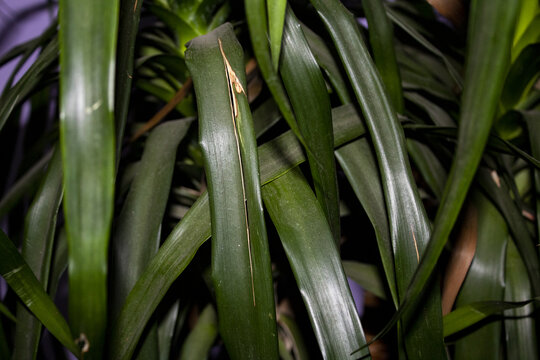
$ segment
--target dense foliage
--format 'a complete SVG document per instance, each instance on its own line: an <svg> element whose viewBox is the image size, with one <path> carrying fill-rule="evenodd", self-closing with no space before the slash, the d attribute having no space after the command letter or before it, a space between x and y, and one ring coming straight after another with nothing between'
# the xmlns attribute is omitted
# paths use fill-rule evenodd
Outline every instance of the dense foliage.
<svg viewBox="0 0 540 360"><path fill-rule="evenodd" d="M16 47L0 58L0 66L16 60L21 66L33 52L40 56L17 82L10 79L0 98L1 199L0 274L10 288L0 299L0 359L63 358L69 352L80 359L277 359L345 358L462 359L538 359L537 323L540 294L539 232L540 228L540 6L537 0L406 1L270 0L99 0L87 1L59 0L58 20L40 36Z"/></svg>

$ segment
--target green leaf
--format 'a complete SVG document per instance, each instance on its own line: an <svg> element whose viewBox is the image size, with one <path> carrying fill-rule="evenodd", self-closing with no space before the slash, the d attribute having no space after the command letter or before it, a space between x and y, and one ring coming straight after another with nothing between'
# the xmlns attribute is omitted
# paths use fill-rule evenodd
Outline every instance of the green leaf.
<svg viewBox="0 0 540 360"><path fill-rule="evenodd" d="M171 349L174 345L173 341L175 326L179 318L180 300L175 301L159 322L158 331L159 355L159 360L168 360L170 357Z"/></svg>
<svg viewBox="0 0 540 360"><path fill-rule="evenodd" d="M39 160L23 175L13 184L0 201L0 218L9 213L12 207L16 205L21 198L31 192L32 188L34 188L43 175L44 171L52 156L52 152L49 152Z"/></svg>
<svg viewBox="0 0 540 360"><path fill-rule="evenodd" d="M73 340L69 326L51 299L45 292L42 285L37 279L30 268L26 263L9 238L5 235L3 231L0 231L0 274L27 307L51 333L54 336L69 350L75 355L79 355L79 350Z"/></svg>
<svg viewBox="0 0 540 360"><path fill-rule="evenodd" d="M25 227L22 245L22 255L36 277L41 283L44 290L47 289L56 224L56 219L63 192L62 179L62 167L60 150L57 148L49 164L47 173L25 217ZM17 325L15 331L13 355L15 359L36 359L41 331L41 323L21 304L17 305Z"/></svg>
<svg viewBox="0 0 540 360"><path fill-rule="evenodd" d="M145 326L154 311L171 285L191 261L199 247L209 238L211 233L210 216L207 193L203 193L184 217L175 227L148 265L128 296L120 314L114 324L111 334L111 342L118 345L110 348L110 358L117 359L129 359L132 355ZM268 183L281 176L305 160L301 147L293 133L290 131L277 138L261 146L259 150L261 169L261 183ZM364 134L364 129L354 106L346 105L333 110L334 139L336 147Z"/></svg>
<svg viewBox="0 0 540 360"><path fill-rule="evenodd" d="M318 35L306 26L302 24L302 29L311 50L319 65L325 72L329 80L343 105L352 102L349 94L348 89L343 72L331 51L323 39Z"/></svg>
<svg viewBox="0 0 540 360"><path fill-rule="evenodd" d="M285 16L287 7L287 0L276 0L274 1L267 1L267 8L271 51L273 66L274 64L274 71L277 72L279 66L280 54L282 43L282 37L284 29Z"/></svg>
<svg viewBox="0 0 540 360"><path fill-rule="evenodd" d="M119 216L115 223L115 230L113 238L113 267L112 272L114 287L112 295L113 299L113 314L118 314L127 296L145 268L158 249L161 224L169 196L178 145L189 129L191 122L183 119L164 123L152 131L146 142L142 158Z"/></svg>
<svg viewBox="0 0 540 360"><path fill-rule="evenodd" d="M460 308L466 305L483 301L496 301L500 302L504 300L505 273L504 275L507 242L509 237L506 223L495 207L483 196L475 192L471 197L472 205L477 215L477 238L476 252L456 300L456 307ZM455 359L476 359L480 357L493 358L500 358L500 339L502 335L502 320L497 320L481 327L461 338L455 343ZM471 315L462 317L462 322L468 322ZM445 334L447 331L447 320L445 320ZM477 307L472 308L478 312Z"/></svg>
<svg viewBox="0 0 540 360"><path fill-rule="evenodd" d="M125 299L147 265L159 248L161 224L168 200L178 145L188 130L191 122L184 120L178 120L165 123L154 129L146 141L143 156L121 212L116 222L115 232L113 238L113 267L112 272L114 287L112 295L113 301L112 313L116 316L120 310ZM153 327L147 334L146 340L139 350L139 357L144 359L157 358L158 352L157 335L157 328Z"/></svg>
<svg viewBox="0 0 540 360"><path fill-rule="evenodd" d="M527 270L533 290L533 293L540 292L540 264L534 238L528 230L526 221L522 214L522 210L511 197L509 189L505 182L501 181L497 184L493 179L494 172L481 167L478 171L478 181L488 196L496 206L504 217L518 249L521 255Z"/></svg>
<svg viewBox="0 0 540 360"><path fill-rule="evenodd" d="M276 358L278 350L272 280L268 245L261 197L257 150L250 110L245 91L245 81L243 53L230 24L226 24L217 28L207 35L199 37L191 41L186 52L186 62L192 75L197 98L200 127L200 140L205 160L205 170L207 175L212 223L212 274L216 295L220 332L231 358Z"/></svg>
<svg viewBox="0 0 540 360"><path fill-rule="evenodd" d="M430 234L430 226L413 179L406 152L404 136L395 112L384 90L384 86L363 42L356 23L352 15L337 1L311 0L318 12L334 42L364 115L376 153L382 181L396 268L401 269L396 275L398 293L401 300L404 295L408 284L418 264L419 257L427 245ZM429 353L432 358L446 358L442 334L442 320L439 291L435 283L429 290L429 298L422 310L429 321L423 322L414 321L416 317L409 317L410 323L405 328L407 355L412 358L420 357L422 353Z"/></svg>
<svg viewBox="0 0 540 360"><path fill-rule="evenodd" d="M110 337L110 343L116 345L109 348L109 358L126 360L131 358L146 324L171 285L191 261L199 247L210 237L211 230L210 223L210 214L207 193L204 193L190 209L183 219L173 230L146 268L128 296L120 313L113 325Z"/></svg>
<svg viewBox="0 0 540 360"><path fill-rule="evenodd" d="M506 353L508 359L533 359L538 358L536 323L531 315L534 310L533 303L522 307L505 310L504 328L506 336ZM525 266L514 243L510 241L508 245L506 258L505 301L510 302L514 302L525 301L531 298L531 289Z"/></svg>
<svg viewBox="0 0 540 360"><path fill-rule="evenodd" d="M272 64L270 49L268 43L267 26L268 28L266 0L247 0L244 2L251 41L259 68L268 87L287 123L297 138L305 145L305 143L298 128L289 100L278 75Z"/></svg>
<svg viewBox="0 0 540 360"><path fill-rule="evenodd" d="M386 293L384 283L379 273L377 266L372 264L362 263L354 261L341 261L346 275L364 288L383 300L386 300Z"/></svg>
<svg viewBox="0 0 540 360"><path fill-rule="evenodd" d="M455 334L475 324L491 315L499 313L509 309L519 308L527 305L533 302L537 302L540 300L534 299L520 302L487 301L484 301L466 305L458 308L444 317L445 337ZM469 350L473 348L470 346Z"/></svg>
<svg viewBox="0 0 540 360"><path fill-rule="evenodd" d="M431 52L437 56L441 58L453 80L460 90L463 88L463 82L461 76L459 72L455 67L452 62L447 56L431 43L419 32L412 26L408 23L407 18L401 15L394 10L387 6L386 11L388 16L393 22L407 33L417 41L424 47Z"/></svg>
<svg viewBox="0 0 540 360"><path fill-rule="evenodd" d="M369 26L369 37L375 63L386 89L391 102L398 113L402 113L404 109L403 95L401 85L401 80L396 58L395 49L393 42L393 27L385 11L383 0L363 0L362 3Z"/></svg>
<svg viewBox="0 0 540 360"><path fill-rule="evenodd" d="M180 355L180 360L194 360L207 358L208 353L218 334L218 328L217 315L212 305L208 304L204 309L199 316L196 324L187 337L182 347Z"/></svg>
<svg viewBox="0 0 540 360"><path fill-rule="evenodd" d="M323 212L312 191L300 170L296 168L263 187L263 196L266 207L278 232L304 301L320 348L324 358L349 359L352 352L366 343L363 332L341 263L338 251ZM362 355L369 356L367 349Z"/></svg>
<svg viewBox="0 0 540 360"><path fill-rule="evenodd" d="M2 129L15 107L21 104L38 86L46 74L47 70L58 56L58 38L54 37L43 49L41 53L36 60L30 67L16 84L11 88L3 92L0 98L0 130Z"/></svg>
<svg viewBox="0 0 540 360"><path fill-rule="evenodd" d="M333 152L333 139L330 101L323 76L303 34L300 24L289 7L287 13L283 38L281 76L294 110L299 128L308 146L312 150L308 154L308 160L317 198L325 214L337 245L340 239L339 198L335 162Z"/></svg>
<svg viewBox="0 0 540 360"><path fill-rule="evenodd" d="M378 169L375 157L366 138L361 138L336 150L335 154L343 170L357 197L369 218L373 226L377 240L378 248L386 278L386 283L389 287L393 302L397 306L399 302L397 289L393 250L390 235L385 202Z"/></svg>
<svg viewBox="0 0 540 360"><path fill-rule="evenodd" d="M505 81L501 98L503 104L507 109L511 109L520 101L537 79L540 72L540 43L536 43L525 47L511 66Z"/></svg>
<svg viewBox="0 0 540 360"><path fill-rule="evenodd" d="M532 155L539 159L540 159L540 141L537 136L540 132L540 111L530 111L526 112L524 117L529 131L529 138ZM535 169L533 173L535 191L536 205L536 224L537 234L540 234L540 170Z"/></svg>
<svg viewBox="0 0 540 360"><path fill-rule="evenodd" d="M113 211L115 169L114 90L116 45L119 1L100 0L88 2L77 2L61 0L59 5L60 83L60 135L62 153L65 191L64 206L69 253L69 320L84 349L88 345L89 353L85 355L86 360L102 358L107 322L107 275L109 234Z"/></svg>
<svg viewBox="0 0 540 360"><path fill-rule="evenodd" d="M292 342L292 351L294 355L294 359L299 360L308 360L309 358L308 352L300 329L294 320L288 316L282 313L278 314L278 321L280 336L286 340Z"/></svg>
<svg viewBox="0 0 540 360"><path fill-rule="evenodd" d="M455 123L449 114L442 108L436 104L432 102L425 97L416 92L405 92L404 97L408 100L419 106L424 109L435 125L446 127L454 127Z"/></svg>
<svg viewBox="0 0 540 360"><path fill-rule="evenodd" d="M531 44L536 43L540 40L540 15L537 10L537 15L533 18L519 38L519 40L514 42L514 45L512 49L512 63L517 58L524 48ZM519 32L519 30L516 30L516 36ZM526 7L522 7L522 10Z"/></svg>
<svg viewBox="0 0 540 360"><path fill-rule="evenodd" d="M472 4L470 23L466 73L460 120L459 138L453 163L437 215L431 239L407 292L404 302L408 302L418 297L434 269L458 215L482 155L496 111L504 79L509 61L508 56L518 6L518 2L510 3L500 0L495 1L475 0ZM499 34L496 41L489 41L495 32ZM399 317L400 311L394 317Z"/></svg>
<svg viewBox="0 0 540 360"><path fill-rule="evenodd" d="M0 302L0 313L7 317L9 319L15 322L17 322L16 316L12 314L12 313L4 304Z"/></svg>
<svg viewBox="0 0 540 360"><path fill-rule="evenodd" d="M115 82L116 86L115 95L115 107L116 135L117 150L116 154L117 164L119 163L123 137L129 109L132 81L133 76L135 42L138 31L141 9L143 1L135 0L124 0L120 1L118 31L117 64Z"/></svg>

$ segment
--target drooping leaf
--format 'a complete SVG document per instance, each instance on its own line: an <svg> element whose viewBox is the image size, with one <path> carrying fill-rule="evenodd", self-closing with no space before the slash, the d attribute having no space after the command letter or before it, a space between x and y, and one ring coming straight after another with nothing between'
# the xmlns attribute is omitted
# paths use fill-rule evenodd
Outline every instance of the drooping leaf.
<svg viewBox="0 0 540 360"><path fill-rule="evenodd" d="M47 70L50 66L58 57L58 38L55 37L46 45L37 59L14 86L8 90L3 92L0 101L0 130L2 129L15 107L23 102L28 97L31 92L36 90L36 87L46 74Z"/></svg>
<svg viewBox="0 0 540 360"><path fill-rule="evenodd" d="M113 316L117 316L125 299L148 263L158 250L160 238L160 232L162 221L169 195L178 144L186 134L191 122L184 120L178 120L165 123L155 129L147 139L143 156L121 212L116 222L115 232L113 238L113 257L112 280L115 285L111 295L113 308L111 310ZM147 334L147 338L139 350L139 358L144 359L158 358L157 328L153 327Z"/></svg>
<svg viewBox="0 0 540 360"><path fill-rule="evenodd" d="M455 334L475 324L491 315L499 313L509 309L519 308L540 300L531 299L526 301L518 302L490 301L484 301L463 306L453 311L444 317L444 330L445 337Z"/></svg>
<svg viewBox="0 0 540 360"><path fill-rule="evenodd" d="M412 26L408 23L406 18L398 13L394 10L387 6L386 9L389 18L398 26L406 32L423 46L431 52L442 59L449 73L453 79L457 87L461 90L463 83L461 75L452 62L445 54L432 44L419 32Z"/></svg>

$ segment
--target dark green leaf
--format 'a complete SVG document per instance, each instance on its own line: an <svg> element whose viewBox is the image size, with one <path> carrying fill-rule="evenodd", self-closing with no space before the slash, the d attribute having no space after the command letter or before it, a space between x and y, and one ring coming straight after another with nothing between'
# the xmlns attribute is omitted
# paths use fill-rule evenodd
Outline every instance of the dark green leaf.
<svg viewBox="0 0 540 360"><path fill-rule="evenodd" d="M25 228L22 246L22 255L36 277L41 283L44 290L47 289L56 224L56 219L63 192L62 179L62 167L60 150L58 148L50 161L46 175L25 218ZM41 323L22 304L18 304L17 311L17 326L15 332L15 340L13 353L14 359L36 359L41 331Z"/></svg>
<svg viewBox="0 0 540 360"><path fill-rule="evenodd" d="M230 24L226 24L205 35L191 41L186 52L186 62L192 75L197 98L200 127L200 141L205 159L205 170L207 175L212 223L212 276L215 289L220 332L231 358L273 359L278 356L275 310L269 253L261 197L257 150L251 115L245 91L245 79L243 53Z"/></svg>
<svg viewBox="0 0 540 360"><path fill-rule="evenodd" d="M73 340L69 326L51 299L45 292L42 285L36 278L29 266L26 263L9 238L5 235L3 231L0 231L0 274L21 300L28 308L43 324L64 346L72 352L77 355L79 350Z"/></svg>
<svg viewBox="0 0 540 360"><path fill-rule="evenodd" d="M521 100L523 96L530 88L540 73L540 42L526 47L521 52L510 68L504 85L501 97L502 103L507 109L511 109Z"/></svg>
<svg viewBox="0 0 540 360"><path fill-rule="evenodd" d="M266 207L279 234L310 317L311 323L324 358L345 359L353 358L352 353L366 343L359 318L341 264L339 254L323 212L312 191L300 170L296 168L263 187L263 196ZM361 355L369 356L367 349Z"/></svg>
<svg viewBox="0 0 540 360"><path fill-rule="evenodd" d="M322 74L305 38L300 25L290 7L287 12L283 37L281 76L294 110L299 128L308 146L312 150L308 154L308 160L315 187L316 196L329 222L336 244L339 244L340 236L339 201L335 162L333 152L333 137L330 101Z"/></svg>
<svg viewBox="0 0 540 360"><path fill-rule="evenodd" d="M218 328L217 315L212 305L208 304L204 309L200 315L195 326L188 335L182 347L180 355L180 360L193 360L208 358L208 353L218 334Z"/></svg>

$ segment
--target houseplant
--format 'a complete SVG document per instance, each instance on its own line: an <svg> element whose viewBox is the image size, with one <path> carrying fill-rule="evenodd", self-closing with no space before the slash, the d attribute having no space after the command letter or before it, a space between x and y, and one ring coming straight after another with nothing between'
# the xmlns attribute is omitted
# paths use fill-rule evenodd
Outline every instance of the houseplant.
<svg viewBox="0 0 540 360"><path fill-rule="evenodd" d="M392 354L410 358L445 358L448 351L456 358L472 356L471 345L485 357L536 358L534 300L539 294L537 190L538 186L538 90L534 85L537 75L538 3L472 0L467 20L449 27L436 20L432 8L423 1L385 3L373 0L349 5L357 17L367 17L367 31L339 1L283 2L246 1L243 5L220 1L76 1L60 1L58 25L6 55L3 60L41 48L40 57L18 83L3 92L0 113L3 140L18 136L14 123L24 99L34 106L27 132L45 131L23 155L24 169L0 202L0 213L8 216L9 233L1 235L1 274L11 288L2 303L1 357L32 358L39 352L40 322L65 348L81 358L132 358L204 357L214 343L220 356L235 358L356 358L369 356L362 324L347 282L347 274L396 310L393 318L383 317L375 331L395 329L385 338ZM51 301L67 266L69 324ZM51 101L59 103L52 125L44 129L38 119ZM169 114L169 118L147 135L149 128ZM504 311L505 317L480 321Z"/></svg>

